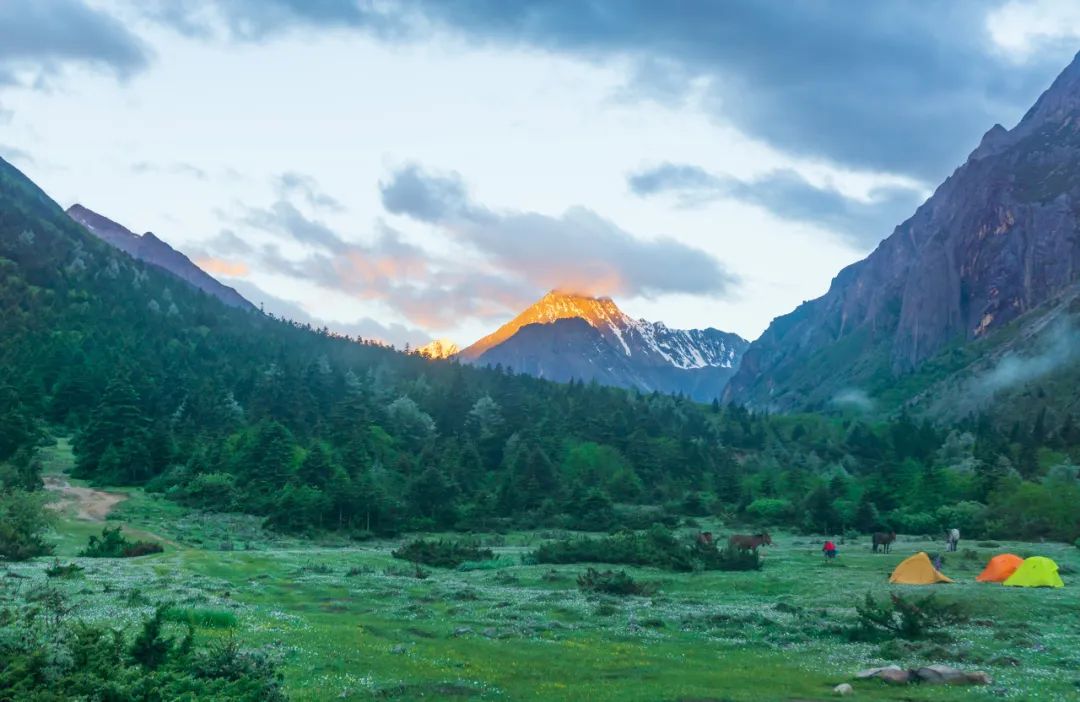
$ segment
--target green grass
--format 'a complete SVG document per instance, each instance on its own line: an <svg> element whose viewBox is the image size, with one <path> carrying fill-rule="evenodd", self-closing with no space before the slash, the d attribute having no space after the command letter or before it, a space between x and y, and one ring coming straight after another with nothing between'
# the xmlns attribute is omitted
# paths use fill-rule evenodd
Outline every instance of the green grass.
<svg viewBox="0 0 1080 702"><path fill-rule="evenodd" d="M1029 590L974 583L974 578L991 556L1005 551L1049 555L1068 571L1080 572L1080 550L1068 545L1003 542L994 547L963 541L961 553L949 554L943 570L958 583L932 587L946 601L962 600L973 610L971 622L948 631L944 641L853 644L838 631L855 622L854 604L868 592L880 597L892 591L926 592L928 588L892 587L886 580L894 565L918 550L941 551L943 545L901 536L890 555L871 553L868 540L842 544L839 560L825 564L819 551L822 538L777 533L760 572L673 573L652 568L624 567L635 580L655 584L659 592L649 597L589 596L579 591L576 578L588 565L522 565L521 556L562 532L528 532L476 536L495 551L496 561L458 570L430 569L428 578L417 579L389 554L407 539L342 546L283 539L254 530L248 549L220 550L214 542L242 524L235 515L196 514L134 489L114 520L136 534L155 530L171 542L165 553L138 559L67 559L85 568L81 578L52 581L74 603L74 617L132 626L161 603L171 606L166 616L179 635L189 621L203 639L234 635L246 645L264 647L280 656L289 693L296 700L440 699L515 700L828 700L836 683L852 682L858 699L936 701L1014 699L1076 700L1080 670L1080 578L1066 571L1064 590ZM851 678L862 667L891 664L910 667L935 663L989 671L995 683L987 688L890 687ZM44 581L50 558L0 567L0 600L14 601ZM63 515L56 536L64 556L102 526ZM700 527L725 535L724 526L706 521Z"/></svg>
<svg viewBox="0 0 1080 702"><path fill-rule="evenodd" d="M997 699L992 690L1004 687L1018 700L1074 699L1078 675L1067 674L1080 660L1080 608L1073 590L1025 590L975 584L974 578L990 555L1008 550L1045 553L1067 567L1080 569L1080 551L1071 546L1004 543L997 549L967 543L975 558L948 555L944 571L960 582L934 588L944 599L962 599L973 608L973 621L948 633L951 640L891 646L851 642L829 629L854 623L854 601L869 591L879 596L892 590L886 579L893 566L915 550L940 550L942 545L901 538L891 555L871 554L868 543L842 545L838 563L823 563L819 539L778 534L761 572L677 574L650 568L625 568L635 579L656 584L660 591L652 597L591 597L579 592L575 578L586 566L520 565L520 556L543 535L525 532L508 535L496 552L504 568L461 571L433 569L426 580L387 573L404 572L389 553L400 543L383 542L348 548L307 547L225 552L182 547L140 562L73 559L87 569L80 580L64 584L87 617L135 621L159 602L172 603L169 621L194 623L203 637L230 631L247 644L274 648L281 655L289 691L295 699L442 699L656 700L705 699L750 700L829 700L832 687L866 666L893 663L905 666L939 663L989 671L996 681L989 689L889 688L873 683L851 681L862 698L922 700ZM44 560L9 568L37 580L49 562Z"/></svg>

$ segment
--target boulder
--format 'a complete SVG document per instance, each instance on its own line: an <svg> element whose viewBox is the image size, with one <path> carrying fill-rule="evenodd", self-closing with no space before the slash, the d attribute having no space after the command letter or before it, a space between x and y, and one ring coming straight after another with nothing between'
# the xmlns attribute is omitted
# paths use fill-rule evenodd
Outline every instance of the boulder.
<svg viewBox="0 0 1080 702"><path fill-rule="evenodd" d="M841 696L849 696L854 693L854 689L850 684L846 683L842 683L834 687L833 690L834 694Z"/></svg>

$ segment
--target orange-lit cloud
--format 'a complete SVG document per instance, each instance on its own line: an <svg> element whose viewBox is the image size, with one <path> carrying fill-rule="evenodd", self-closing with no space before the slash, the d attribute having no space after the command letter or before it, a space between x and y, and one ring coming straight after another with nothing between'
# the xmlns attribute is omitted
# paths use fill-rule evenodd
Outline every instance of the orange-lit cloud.
<svg viewBox="0 0 1080 702"><path fill-rule="evenodd" d="M229 277L247 277L250 273L250 268L246 263L235 261L231 261L219 258L211 257L205 257L197 260L196 264L205 271L213 275L219 275Z"/></svg>

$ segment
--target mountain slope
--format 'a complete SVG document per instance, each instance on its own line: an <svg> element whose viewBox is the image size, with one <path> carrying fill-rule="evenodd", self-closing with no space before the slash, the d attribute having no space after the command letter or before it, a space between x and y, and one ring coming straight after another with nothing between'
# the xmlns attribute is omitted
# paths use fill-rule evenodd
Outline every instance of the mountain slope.
<svg viewBox="0 0 1080 702"><path fill-rule="evenodd" d="M121 225L76 203L66 211L69 216L99 238L135 258L163 269L198 289L215 297L230 306L245 309L256 310L255 306L239 294L236 290L221 283L193 263L187 256L173 248L150 232L140 235L135 234Z"/></svg>
<svg viewBox="0 0 1080 702"><path fill-rule="evenodd" d="M946 349L976 341L1034 311L1073 284L1080 276L1080 57L1062 73L1012 131L995 124L968 158L909 219L900 225L869 257L839 272L826 294L777 319L747 351L740 369L724 392L728 400L771 409L821 408L850 390L882 395L900 379Z"/></svg>
<svg viewBox="0 0 1080 702"><path fill-rule="evenodd" d="M74 436L75 476L105 484L148 484L191 506L210 510L247 512L264 516L276 529L308 532L329 529L384 533L424 527L480 529L496 524L535 523L539 509L563 525L611 524L616 518L606 490L624 500L655 503L735 472L728 446L761 434L761 422L749 426L742 415L707 412L690 402L668 397L641 397L611 388L570 386L453 363L440 363L229 306L92 235L15 168L0 158L0 369L0 481L9 476L7 461L27 461L53 427ZM584 476L558 470L569 451L599 460Z"/></svg>
<svg viewBox="0 0 1080 702"><path fill-rule="evenodd" d="M710 401L718 397L728 379L734 373L747 342L739 336L714 329L674 330L662 324L633 319L623 313L610 298L597 298L553 290L495 332L479 340L458 355L463 361L483 365L503 365L528 374L562 382L579 379L646 391L681 392L701 401Z"/></svg>

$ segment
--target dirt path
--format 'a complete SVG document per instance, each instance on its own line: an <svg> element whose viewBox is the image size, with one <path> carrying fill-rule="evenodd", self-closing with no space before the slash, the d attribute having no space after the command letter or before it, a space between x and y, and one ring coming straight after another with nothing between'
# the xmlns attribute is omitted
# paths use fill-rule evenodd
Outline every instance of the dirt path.
<svg viewBox="0 0 1080 702"><path fill-rule="evenodd" d="M90 521L103 521L110 511L119 503L127 499L126 495L101 491L90 488L72 486L65 475L47 475L42 478L46 489L55 493L61 498L57 501L52 503L48 507L60 511L72 507L79 518Z"/></svg>

